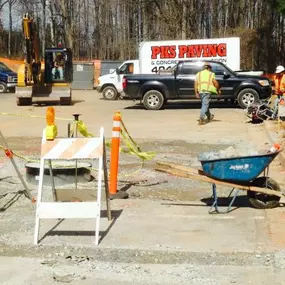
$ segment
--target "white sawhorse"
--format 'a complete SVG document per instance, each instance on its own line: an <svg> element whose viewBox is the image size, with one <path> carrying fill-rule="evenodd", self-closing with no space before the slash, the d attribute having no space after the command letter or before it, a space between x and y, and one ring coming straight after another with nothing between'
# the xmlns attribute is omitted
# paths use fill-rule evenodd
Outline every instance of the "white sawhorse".
<svg viewBox="0 0 285 285"><path fill-rule="evenodd" d="M39 231L40 223L40 219L53 219L92 218L96 219L95 240L95 245L98 245L99 236L101 205L101 195L103 166L103 160L105 151L104 138L104 129L100 128L100 138L69 138L57 139L50 141L46 141L43 136L41 152L40 170L37 203L35 229L34 238L34 243L38 244ZM42 202L43 181L45 160L60 160L62 159L66 160L83 159L99 159L98 172L97 201L87 202Z"/></svg>

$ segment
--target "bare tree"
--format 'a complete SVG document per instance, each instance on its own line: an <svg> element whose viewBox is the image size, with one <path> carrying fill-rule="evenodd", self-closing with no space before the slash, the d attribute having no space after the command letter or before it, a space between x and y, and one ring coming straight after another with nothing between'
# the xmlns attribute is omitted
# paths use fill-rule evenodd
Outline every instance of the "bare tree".
<svg viewBox="0 0 285 285"><path fill-rule="evenodd" d="M12 18L12 10L15 3L16 5L17 0L8 0L9 17L9 24L8 41L8 56L11 57L11 50L12 34L13 25Z"/></svg>

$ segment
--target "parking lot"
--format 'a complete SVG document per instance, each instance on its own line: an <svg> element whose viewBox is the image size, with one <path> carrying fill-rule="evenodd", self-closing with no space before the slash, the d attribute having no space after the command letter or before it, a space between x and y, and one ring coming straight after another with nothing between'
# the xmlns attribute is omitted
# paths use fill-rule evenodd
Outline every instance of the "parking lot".
<svg viewBox="0 0 285 285"><path fill-rule="evenodd" d="M139 284L191 284L190 279L196 284L282 284L285 276L284 267L285 226L283 225L285 213L283 207L267 210L259 210L251 208L247 201L245 192L241 192L235 205L237 209L226 215L208 215L211 198L211 185L154 171L156 161L173 162L197 168L201 166L196 156L201 152L225 149L231 146L240 149L262 150L269 149L272 143L267 136L262 125L254 125L249 122L244 111L236 106L220 102L213 104L214 121L203 126L197 124L200 108L199 102L170 102L163 111L146 111L138 104L130 100L104 101L96 91L73 91L73 106L55 106L56 117L72 120L72 114L78 113L91 134L97 135L100 127L104 127L106 138L110 139L112 132L112 120L116 111L120 111L128 131L143 151L155 151L156 155L152 160L146 161L141 169L141 160L134 155L120 154L119 177L118 189L129 193L129 200L112 200L112 210L117 213L111 227L103 236L98 248L94 247L92 238L93 225L89 222L72 222L60 224L56 234L47 235L38 248L32 246L33 238L35 208L23 195L13 200L14 194L22 188L9 162L4 157L4 153L0 153L0 204L1 210L0 260L5 266L0 269L0 284L20 285L25 284L38 284L38 278L46 284L54 284L55 281L67 283L69 274L71 284L130 284L135 281ZM41 136L46 120L36 116L45 116L46 106L16 106L15 94L2 94L0 98L1 104L0 110L1 130L13 151L27 157L39 157ZM277 158L272 164L270 176L279 182L281 186L285 185L284 171ZM59 137L66 137L68 120L56 120ZM84 235L60 235L61 230L70 229L74 230L78 228L88 232ZM219 194L225 198L229 189L221 186ZM52 222L43 226L43 233L53 226ZM24 175L24 161L17 160ZM106 220L101 224L103 233L108 224ZM33 196L37 194L37 188L31 184ZM79 186L85 189L90 187L86 183ZM110 154L108 149L107 157L109 162ZM266 277L261 272L267 272Z"/></svg>

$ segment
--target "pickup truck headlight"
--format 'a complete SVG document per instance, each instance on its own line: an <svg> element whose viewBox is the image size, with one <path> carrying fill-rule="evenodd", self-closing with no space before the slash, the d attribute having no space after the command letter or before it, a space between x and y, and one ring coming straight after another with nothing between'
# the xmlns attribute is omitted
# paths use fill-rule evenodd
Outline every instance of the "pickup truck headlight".
<svg viewBox="0 0 285 285"><path fill-rule="evenodd" d="M8 76L8 82L12 82L13 80L14 79L10 76Z"/></svg>
<svg viewBox="0 0 285 285"><path fill-rule="evenodd" d="M266 87L264 86L269 86L270 84L268 80L260 80L258 81L260 85Z"/></svg>

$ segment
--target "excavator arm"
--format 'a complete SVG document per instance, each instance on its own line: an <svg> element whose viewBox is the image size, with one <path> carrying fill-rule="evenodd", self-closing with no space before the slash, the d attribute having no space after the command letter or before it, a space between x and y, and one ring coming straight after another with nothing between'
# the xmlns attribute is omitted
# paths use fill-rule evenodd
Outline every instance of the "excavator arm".
<svg viewBox="0 0 285 285"><path fill-rule="evenodd" d="M33 19L26 14L25 14L23 18L23 32L25 40L26 52L25 61L25 65L24 80L25 86L30 86L34 84L39 82L40 70L41 62L40 64L39 46L38 37L37 33L36 26Z"/></svg>

